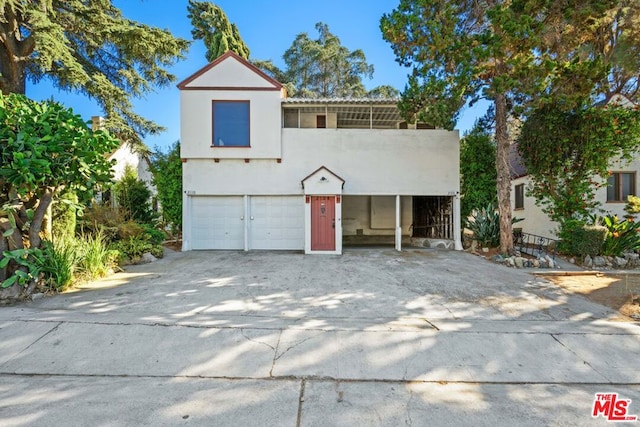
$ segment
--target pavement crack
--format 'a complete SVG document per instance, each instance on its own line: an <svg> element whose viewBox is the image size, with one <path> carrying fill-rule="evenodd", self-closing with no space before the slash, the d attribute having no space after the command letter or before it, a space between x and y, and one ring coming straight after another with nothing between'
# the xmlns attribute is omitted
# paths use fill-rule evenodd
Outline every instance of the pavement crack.
<svg viewBox="0 0 640 427"><path fill-rule="evenodd" d="M279 348L283 330L280 330L277 341L276 346L274 350L274 357L272 361L272 365L268 375L273 378L273 371L275 368L276 361L278 360L277 354L278 352L278 348Z"/></svg>
<svg viewBox="0 0 640 427"><path fill-rule="evenodd" d="M413 391L409 386L409 398L406 405L406 411L407 417L405 420L405 425L409 426L413 426L413 422L411 412L411 404L414 397L414 395Z"/></svg>
<svg viewBox="0 0 640 427"><path fill-rule="evenodd" d="M57 324L52 328L46 332L27 346L16 354L15 356L8 359L5 363L11 362L11 361L16 359L17 358L37 343L53 332L54 332L61 326L63 322L57 322Z"/></svg>
<svg viewBox="0 0 640 427"><path fill-rule="evenodd" d="M271 349L275 352L277 348L277 344L276 347L275 347L267 343L262 341L256 340L250 337L245 334L245 328L240 328L240 332L243 337L249 341L252 342L264 345Z"/></svg>
<svg viewBox="0 0 640 427"><path fill-rule="evenodd" d="M299 397L299 401L297 414L296 427L300 427L301 426L303 403L305 399L305 392L306 380L302 378L301 383Z"/></svg>
<svg viewBox="0 0 640 427"><path fill-rule="evenodd" d="M574 355L579 359L582 359L583 364L587 365L590 368L599 375L609 382L610 382L609 378L602 373L587 361L582 358L572 349L566 345L561 341L553 334L549 334L554 340L567 350Z"/></svg>
<svg viewBox="0 0 640 427"><path fill-rule="evenodd" d="M316 335L314 335L306 338L293 344L290 346L288 348L278 355L277 354L274 360L274 362L279 359L285 354L289 351L309 340L310 340L316 337Z"/></svg>

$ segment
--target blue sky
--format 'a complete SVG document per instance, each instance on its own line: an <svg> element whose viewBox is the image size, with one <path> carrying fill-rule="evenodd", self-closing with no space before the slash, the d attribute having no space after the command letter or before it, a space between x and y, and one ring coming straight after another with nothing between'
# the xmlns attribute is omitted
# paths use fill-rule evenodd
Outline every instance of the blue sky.
<svg viewBox="0 0 640 427"><path fill-rule="evenodd" d="M237 25L242 37L251 50L251 59L272 59L276 65L283 67L282 55L299 33L306 32L313 38L318 37L314 25L320 21L328 24L330 31L339 37L343 45L352 50L363 49L368 62L375 68L373 79L365 79L364 84L369 89L381 85L387 84L403 90L409 69L399 66L389 44L383 40L379 28L380 16L391 11L398 5L398 0L326 0L320 3L315 2L284 0L219 0L214 2L223 9L231 21ZM127 18L169 30L176 36L191 40L191 25L186 12L187 0L113 0ZM150 148L159 147L164 149L179 138L179 92L174 84L168 87L159 89L145 98L133 101L136 112L164 126L168 130L157 136L146 136L145 141ZM72 108L88 121L92 115L100 115L101 111L95 103L81 96L58 91L47 80L35 85L27 84L27 96L37 100L53 98ZM204 44L199 40L193 42L185 60L179 62L169 70L177 77L176 84L202 67L206 64ZM463 111L457 127L462 132L471 128L476 118L482 115L484 106Z"/></svg>

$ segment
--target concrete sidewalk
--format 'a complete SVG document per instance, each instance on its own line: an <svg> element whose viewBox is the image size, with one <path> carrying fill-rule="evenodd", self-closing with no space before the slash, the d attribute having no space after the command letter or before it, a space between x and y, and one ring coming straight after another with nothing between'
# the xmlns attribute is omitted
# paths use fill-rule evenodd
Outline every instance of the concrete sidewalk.
<svg viewBox="0 0 640 427"><path fill-rule="evenodd" d="M631 401L628 415L640 415L640 329L636 323L622 321L616 312L558 288L527 273L493 264L465 253L422 250L401 252L353 249L340 256L307 256L295 253L190 252L174 254L156 263L133 267L110 278L87 285L85 289L0 310L0 424L13 426L50 425L257 425L536 425L611 425L603 417L591 418L595 392L614 392Z"/></svg>

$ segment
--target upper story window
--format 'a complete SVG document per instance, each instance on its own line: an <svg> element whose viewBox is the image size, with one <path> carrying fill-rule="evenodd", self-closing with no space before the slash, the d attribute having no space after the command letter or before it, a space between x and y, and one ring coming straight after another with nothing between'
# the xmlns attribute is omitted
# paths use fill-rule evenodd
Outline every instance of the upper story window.
<svg viewBox="0 0 640 427"><path fill-rule="evenodd" d="M636 176L635 172L614 172L608 177L607 194L607 202L626 202L629 195L636 195Z"/></svg>
<svg viewBox="0 0 640 427"><path fill-rule="evenodd" d="M250 120L249 109L250 105L249 101L223 101L213 100L212 105L213 139L212 146L219 147L250 147Z"/></svg>

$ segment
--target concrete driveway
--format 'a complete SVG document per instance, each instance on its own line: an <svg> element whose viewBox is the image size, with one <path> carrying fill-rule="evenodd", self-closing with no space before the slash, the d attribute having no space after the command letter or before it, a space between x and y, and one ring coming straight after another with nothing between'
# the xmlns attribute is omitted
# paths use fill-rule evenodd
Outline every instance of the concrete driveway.
<svg viewBox="0 0 640 427"><path fill-rule="evenodd" d="M345 425L510 425L610 425L602 415L591 418L595 393L618 393L620 399L630 399L627 415L640 415L640 326L619 320L616 313L523 272L487 262L466 253L422 250L398 252L382 249L350 249L342 256L311 256L294 253L260 252L205 252L173 253L157 263L137 266L79 290L17 306L0 308L0 424L9 426L232 425L280 426Z"/></svg>

